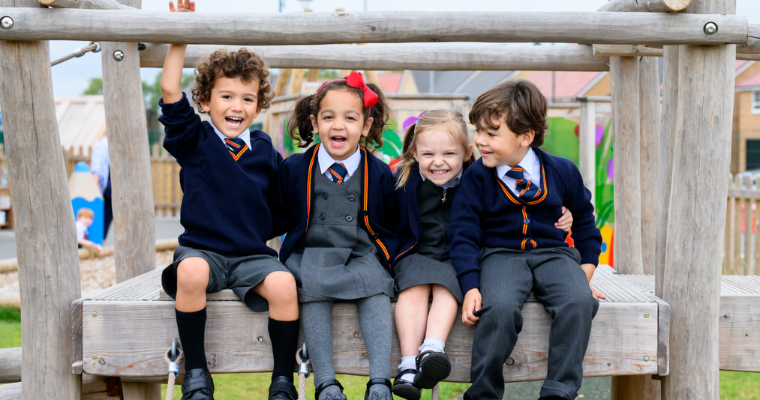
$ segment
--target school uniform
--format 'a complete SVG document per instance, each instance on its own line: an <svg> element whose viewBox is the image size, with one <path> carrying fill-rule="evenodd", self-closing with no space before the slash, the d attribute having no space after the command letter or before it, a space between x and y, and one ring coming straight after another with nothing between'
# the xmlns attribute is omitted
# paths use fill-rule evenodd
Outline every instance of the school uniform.
<svg viewBox="0 0 760 400"><path fill-rule="evenodd" d="M504 390L503 366L512 351L522 326L521 308L532 290L552 317L547 377L540 392L541 397L575 398L582 381L582 362L590 336L591 322L598 308L598 301L593 298L585 274L579 264L597 264L601 248L601 235L596 227L589 191L585 189L578 168L569 160L551 155L540 149L531 149L520 164L530 187L534 191L520 196L526 187L517 188L504 175L510 168L487 168L480 159L467 170L452 208L452 221L447 232L452 245L450 252L463 293L478 287L482 296L483 312L476 328L473 346L471 376L473 384L465 394L464 399L502 399ZM572 229L575 248L569 248L565 240L567 233L553 225L561 217L563 204L573 213L574 220Z"/></svg>
<svg viewBox="0 0 760 400"><path fill-rule="evenodd" d="M451 207L459 186L462 174L440 187L420 174L419 167L415 163L410 172L406 184L396 190L401 217L397 234L400 242L398 255L394 261L393 272L397 292L415 286L429 284L436 284L447 288L461 304L463 298L455 270L449 254L449 245L446 232L451 219Z"/></svg>
<svg viewBox="0 0 760 400"><path fill-rule="evenodd" d="M274 271L288 271L277 258L277 253L265 244L274 229L269 204L270 182L274 181L282 157L274 148L268 135L261 131L244 132L235 140L227 138L209 121L201 121L183 93L183 99L170 105L159 101L163 114L158 120L166 127L165 149L176 158L181 168L179 178L183 193L180 221L185 230L179 237L180 246L175 251L173 263L163 270L162 283L165 292L174 298L177 290L177 267L182 260L191 257L200 257L210 265L210 276L207 292L216 292L230 287L250 309L259 312L269 309L266 300L251 290Z"/></svg>

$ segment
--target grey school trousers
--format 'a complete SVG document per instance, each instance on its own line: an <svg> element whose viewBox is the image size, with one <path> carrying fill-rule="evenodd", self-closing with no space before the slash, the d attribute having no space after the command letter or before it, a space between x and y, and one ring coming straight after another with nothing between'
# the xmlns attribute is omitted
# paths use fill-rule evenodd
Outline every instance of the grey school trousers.
<svg viewBox="0 0 760 400"><path fill-rule="evenodd" d="M582 380L582 363L589 340L592 320L600 305L592 296L586 276L580 266L580 255L575 248L554 248L527 250L516 250L496 248L481 250L480 266L481 270L480 277L482 304L485 309L476 328L473 345L471 373L472 385L464 395L464 400L502 400L504 392L503 367L514 347L523 323L521 312L524 303L532 291L553 319L551 326L549 341L548 372L540 393L540 397L557 397L570 400L575 399Z"/></svg>

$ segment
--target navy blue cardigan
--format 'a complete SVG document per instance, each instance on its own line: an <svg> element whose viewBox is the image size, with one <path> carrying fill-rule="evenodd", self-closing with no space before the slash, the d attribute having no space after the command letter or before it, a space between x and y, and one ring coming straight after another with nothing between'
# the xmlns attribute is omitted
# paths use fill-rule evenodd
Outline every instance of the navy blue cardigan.
<svg viewBox="0 0 760 400"><path fill-rule="evenodd" d="M361 147L361 162L354 179L362 179L362 200L359 218L361 226L367 231L378 250L378 254L384 265L389 268L397 250L398 240L394 231L398 224L398 212L394 189L394 180L389 166ZM317 152L320 145L316 145L304 152L287 157L279 168L277 176L277 195L271 204L276 224L274 233L288 232L280 249L280 258L283 263L288 259L294 246L304 235L308 228L311 208L312 191L314 186L313 175Z"/></svg>
<svg viewBox="0 0 760 400"><path fill-rule="evenodd" d="M276 252L265 244L272 229L272 218L268 204L269 181L274 182L278 165L282 162L282 157L274 148L270 138L266 133L257 130L250 133L251 150L245 151L237 162L209 123L201 120L183 93L183 99L170 105L159 101L163 114L159 119L165 128L164 148L176 158L181 168L179 178L181 187L184 193L181 206L181 223L185 230L179 237L179 243L184 246L237 256L263 254L277 256Z"/></svg>
<svg viewBox="0 0 760 400"><path fill-rule="evenodd" d="M567 247L565 240L567 233L553 225L562 215L561 206L566 206L573 214L572 234L575 247L579 250L582 263L598 264L602 240L600 232L596 226L590 192L585 188L579 171L575 165L567 159L551 155L540 149L534 149L541 163L541 197L536 200L526 203L511 191L496 175L496 168L487 168L480 159L465 172L452 208L450 225L447 232L451 243L450 254L458 275L463 293L480 286L479 254L482 247L497 247L527 250L537 248Z"/></svg>

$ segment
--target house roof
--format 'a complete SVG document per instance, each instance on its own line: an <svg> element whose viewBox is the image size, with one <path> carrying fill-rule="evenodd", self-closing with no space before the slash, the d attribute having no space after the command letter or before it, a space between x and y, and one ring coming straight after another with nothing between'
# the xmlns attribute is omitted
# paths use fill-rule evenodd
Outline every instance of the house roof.
<svg viewBox="0 0 760 400"><path fill-rule="evenodd" d="M599 76L600 72L582 72L558 71L554 73L554 91L556 99L571 99L576 96ZM548 99L552 99L552 71L537 71L525 78L536 85L539 89Z"/></svg>
<svg viewBox="0 0 760 400"><path fill-rule="evenodd" d="M743 88L756 86L760 86L760 69L752 74L736 82L736 88Z"/></svg>
<svg viewBox="0 0 760 400"><path fill-rule="evenodd" d="M386 73L377 73L376 76L380 87L384 93L398 93L403 73L399 72L390 72Z"/></svg>
<svg viewBox="0 0 760 400"><path fill-rule="evenodd" d="M497 84L509 78L513 73L513 71L411 71L419 93L432 93L443 94L448 93L465 94L474 99L485 91Z"/></svg>
<svg viewBox="0 0 760 400"><path fill-rule="evenodd" d="M93 145L106 133L106 122L104 106L104 99L102 95L85 95L87 96L55 97L55 107L61 143L65 151L73 147L76 153L81 146L86 154Z"/></svg>

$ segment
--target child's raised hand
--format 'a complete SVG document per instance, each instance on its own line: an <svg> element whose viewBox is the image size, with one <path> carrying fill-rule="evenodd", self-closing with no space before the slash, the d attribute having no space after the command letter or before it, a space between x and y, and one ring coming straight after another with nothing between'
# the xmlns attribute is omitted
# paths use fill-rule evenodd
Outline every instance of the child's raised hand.
<svg viewBox="0 0 760 400"><path fill-rule="evenodd" d="M175 8L172 0L170 0L169 3L170 12L195 12L195 2L191 0L177 0L177 7Z"/></svg>
<svg viewBox="0 0 760 400"><path fill-rule="evenodd" d="M474 314L475 311L480 309L482 305L482 297L479 289L475 288L468 291L465 296L463 303L462 314L462 321L465 325L469 326L473 326L477 324L480 318Z"/></svg>
<svg viewBox="0 0 760 400"><path fill-rule="evenodd" d="M606 299L606 296L600 292L591 285L590 284L590 288L592 292L592 296L596 299Z"/></svg>
<svg viewBox="0 0 760 400"><path fill-rule="evenodd" d="M563 215L561 217L555 225L556 228L569 232L572 226L573 218L572 213L563 206L562 207L562 211Z"/></svg>

